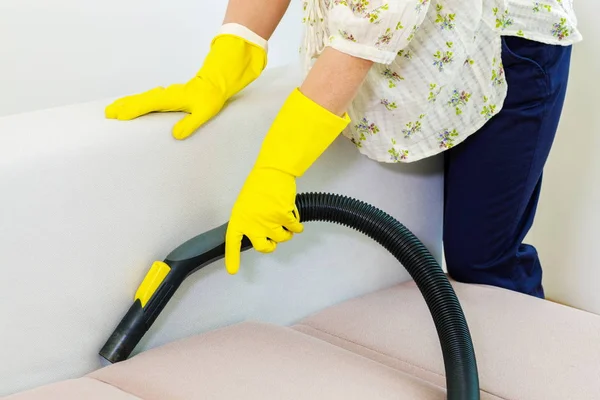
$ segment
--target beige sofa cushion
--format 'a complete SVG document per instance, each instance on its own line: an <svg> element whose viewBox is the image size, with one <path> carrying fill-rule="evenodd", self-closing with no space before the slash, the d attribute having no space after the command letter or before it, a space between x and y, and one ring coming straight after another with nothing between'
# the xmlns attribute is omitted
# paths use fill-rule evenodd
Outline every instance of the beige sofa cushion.
<svg viewBox="0 0 600 400"><path fill-rule="evenodd" d="M566 399L583 400L600 399L600 317L560 305L488 286L468 285L452 282L465 312L473 338L477 357L482 390L497 398L533 400ZM439 385L444 385L442 354L431 316L417 287L411 282L378 292L331 307L302 321L294 328L397 369L408 372Z"/></svg>
<svg viewBox="0 0 600 400"><path fill-rule="evenodd" d="M6 400L165 400L211 399L224 400L243 398L248 400L345 399L443 400L445 396L442 355L432 320L420 293L414 284L410 282L329 308L290 328L260 323L246 322L185 339L140 354L126 361L97 371L84 378L62 382L7 397ZM483 400L505 399L516 400L587 400L600 399L600 317L552 303L496 288L453 283L469 321L478 358Z"/></svg>
<svg viewBox="0 0 600 400"><path fill-rule="evenodd" d="M394 369L320 340L287 328L259 323L243 323L179 341L140 354L127 361L93 372L90 377L103 381L146 400L209 399L285 400L302 399L347 400L351 399L438 400L446 399L444 390Z"/></svg>

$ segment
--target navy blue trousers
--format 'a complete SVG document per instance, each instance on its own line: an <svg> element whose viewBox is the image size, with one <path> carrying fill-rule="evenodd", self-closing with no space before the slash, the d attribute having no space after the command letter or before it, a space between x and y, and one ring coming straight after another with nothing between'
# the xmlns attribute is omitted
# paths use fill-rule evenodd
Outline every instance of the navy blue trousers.
<svg viewBox="0 0 600 400"><path fill-rule="evenodd" d="M522 243L533 222L540 193L543 169L554 140L565 97L570 63L571 47L547 45L514 37L504 37L502 57L508 86L508 94L502 110L479 131L457 146L445 152L444 248L449 275L460 282L492 285L543 298L542 269L538 254L534 246Z"/></svg>

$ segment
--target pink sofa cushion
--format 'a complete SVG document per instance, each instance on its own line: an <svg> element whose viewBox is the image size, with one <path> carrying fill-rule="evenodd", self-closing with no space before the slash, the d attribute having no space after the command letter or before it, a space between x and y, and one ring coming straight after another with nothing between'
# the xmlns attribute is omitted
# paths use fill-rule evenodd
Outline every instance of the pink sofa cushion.
<svg viewBox="0 0 600 400"><path fill-rule="evenodd" d="M347 400L384 399L405 400L444 400L446 391L399 371L315 338L287 328L265 324L247 322L168 344L162 347L142 353L126 361L91 373L90 377L103 381L146 400L212 399L279 400L307 399Z"/></svg>
<svg viewBox="0 0 600 400"><path fill-rule="evenodd" d="M475 346L482 390L496 398L536 400L561 399L600 400L600 317L592 314L505 290L486 286L468 285L452 282L467 318ZM412 281L389 289L364 296L327 309L302 321L293 328L408 373L442 386L445 382L441 349L432 319L420 292Z"/></svg>
<svg viewBox="0 0 600 400"><path fill-rule="evenodd" d="M89 378L85 377L83 378L64 381L44 386L3 398L5 400L140 400L140 398L125 392L108 384Z"/></svg>

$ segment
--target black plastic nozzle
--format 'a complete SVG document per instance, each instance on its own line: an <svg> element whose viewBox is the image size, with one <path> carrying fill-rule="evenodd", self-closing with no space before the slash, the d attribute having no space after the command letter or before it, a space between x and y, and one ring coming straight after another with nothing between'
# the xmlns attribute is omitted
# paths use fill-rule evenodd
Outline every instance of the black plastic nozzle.
<svg viewBox="0 0 600 400"><path fill-rule="evenodd" d="M144 312L140 301L136 300L116 328L102 348L99 354L109 362L114 363L126 359L131 353L147 331L148 329L144 316Z"/></svg>
<svg viewBox="0 0 600 400"><path fill-rule="evenodd" d="M199 235L189 240L171 252L164 261L171 269L146 304L142 306L141 301L137 298L106 342L99 353L103 358L112 363L120 362L128 358L183 281L192 273L224 257L225 253L225 236L227 228L227 223L212 230ZM244 237L242 243L242 252L252 247L248 238Z"/></svg>

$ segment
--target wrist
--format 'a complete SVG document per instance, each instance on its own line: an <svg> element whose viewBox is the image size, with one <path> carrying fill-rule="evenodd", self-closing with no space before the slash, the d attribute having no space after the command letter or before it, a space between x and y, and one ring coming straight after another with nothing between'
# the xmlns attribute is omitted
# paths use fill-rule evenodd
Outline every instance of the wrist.
<svg viewBox="0 0 600 400"><path fill-rule="evenodd" d="M204 79L208 81L222 93L225 100L227 100L258 78L267 65L267 54L263 47L238 36L231 34L220 34L213 39L210 50L204 61L203 65L196 75L196 77Z"/></svg>
<svg viewBox="0 0 600 400"><path fill-rule="evenodd" d="M295 89L288 97L274 121L263 143L257 162L257 167L271 168L286 172L296 177L301 176L321 155L342 132L350 122L348 115L339 116L329 111L301 93L299 89Z"/></svg>

